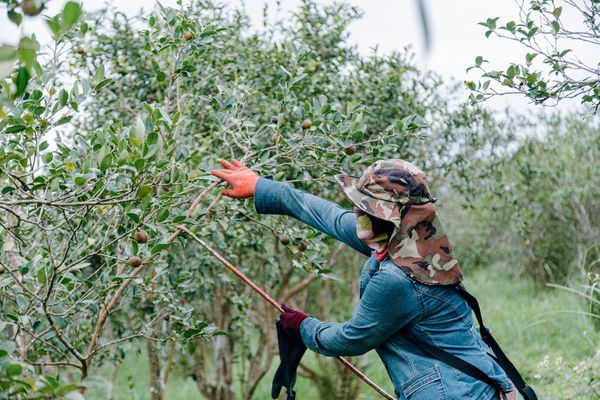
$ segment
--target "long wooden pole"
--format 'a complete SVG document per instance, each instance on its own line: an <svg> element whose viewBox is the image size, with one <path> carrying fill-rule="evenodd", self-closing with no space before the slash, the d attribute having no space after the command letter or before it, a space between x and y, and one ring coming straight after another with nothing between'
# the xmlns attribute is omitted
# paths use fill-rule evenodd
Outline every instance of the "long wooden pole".
<svg viewBox="0 0 600 400"><path fill-rule="evenodd" d="M180 224L178 228L188 234L193 239L206 249L210 253L215 257L231 271L255 291L268 302L281 312L285 312L284 311L280 304L232 264L219 252L203 240L198 237L186 227ZM385 398L389 400L396 400L396 399L375 383L366 375L345 358L340 356L336 359L356 375L367 384Z"/></svg>

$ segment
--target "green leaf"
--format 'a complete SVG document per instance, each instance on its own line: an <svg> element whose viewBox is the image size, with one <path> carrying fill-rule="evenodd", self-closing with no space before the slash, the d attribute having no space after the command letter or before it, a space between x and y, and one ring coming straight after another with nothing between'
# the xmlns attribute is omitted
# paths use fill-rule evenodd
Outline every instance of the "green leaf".
<svg viewBox="0 0 600 400"><path fill-rule="evenodd" d="M77 22L80 17L82 13L81 7L78 3L73 1L70 1L65 4L62 15L63 15L62 22L63 30L66 31L70 30L73 25Z"/></svg>
<svg viewBox="0 0 600 400"><path fill-rule="evenodd" d="M562 13L562 7L558 7L553 10L552 14L558 19Z"/></svg>
<svg viewBox="0 0 600 400"><path fill-rule="evenodd" d="M151 250L151 254L155 254L167 248L170 245L167 243L158 243L154 245Z"/></svg>
<svg viewBox="0 0 600 400"><path fill-rule="evenodd" d="M152 193L152 186L148 185L141 185L138 189L137 193L136 195L138 199L144 198Z"/></svg>
<svg viewBox="0 0 600 400"><path fill-rule="evenodd" d="M69 98L68 92L64 89L60 89L62 90L59 93L59 97L58 95L60 107L64 107L67 103Z"/></svg>
<svg viewBox="0 0 600 400"><path fill-rule="evenodd" d="M156 219L158 223L160 223L164 221L168 218L170 213L168 208L166 207L162 207L157 213L157 217Z"/></svg>
<svg viewBox="0 0 600 400"><path fill-rule="evenodd" d="M139 224L139 217L136 213L132 212L128 212L130 213L127 213L128 218L133 222L137 224L138 222Z"/></svg>
<svg viewBox="0 0 600 400"><path fill-rule="evenodd" d="M534 53L527 53L526 56L525 55L527 65L529 65L531 64L533 60L538 54Z"/></svg>
<svg viewBox="0 0 600 400"><path fill-rule="evenodd" d="M514 34L516 31L516 23L513 21L509 21L505 26L500 29L502 29L506 30Z"/></svg>
<svg viewBox="0 0 600 400"><path fill-rule="evenodd" d="M181 215L174 217L172 221L174 224L178 224L186 220L187 217L184 215Z"/></svg>
<svg viewBox="0 0 600 400"><path fill-rule="evenodd" d="M150 145L155 145L158 141L158 135L156 132L152 132L148 135L147 140L147 144Z"/></svg>
<svg viewBox="0 0 600 400"><path fill-rule="evenodd" d="M104 171L111 167L113 162L113 160L112 153L107 153L103 158L100 164L100 170Z"/></svg>
<svg viewBox="0 0 600 400"><path fill-rule="evenodd" d="M476 86L475 82L471 81L465 81L465 85L468 89L472 90L476 90Z"/></svg>
<svg viewBox="0 0 600 400"><path fill-rule="evenodd" d="M15 10L9 10L7 13L7 15L10 20L11 21L18 26L22 23L23 18L22 14L19 13L14 11Z"/></svg>
<svg viewBox="0 0 600 400"><path fill-rule="evenodd" d="M46 23L51 31L55 39L59 36L60 32L60 24L58 16L56 16L52 18L46 18Z"/></svg>
<svg viewBox="0 0 600 400"><path fill-rule="evenodd" d="M106 86L112 82L112 79L108 78L99 82L94 88L95 91L97 91Z"/></svg>
<svg viewBox="0 0 600 400"><path fill-rule="evenodd" d="M145 159L141 158L139 158L134 161L134 167L140 172L142 172L145 164Z"/></svg>
<svg viewBox="0 0 600 400"><path fill-rule="evenodd" d="M78 186L83 186L86 182L87 181L86 178L82 177L83 176L79 176L75 178L75 184Z"/></svg>
<svg viewBox="0 0 600 400"><path fill-rule="evenodd" d="M104 79L105 73L105 69L103 64L99 67L97 68L94 76L95 82L100 82Z"/></svg>
<svg viewBox="0 0 600 400"><path fill-rule="evenodd" d="M558 20L555 20L551 22L551 25L554 32L556 35L560 30L560 24Z"/></svg>
<svg viewBox="0 0 600 400"><path fill-rule="evenodd" d="M6 368L5 370L7 375L10 376L16 376L21 375L23 371L23 367L19 364L9 364Z"/></svg>
<svg viewBox="0 0 600 400"><path fill-rule="evenodd" d="M16 91L14 97L17 98L21 96L25 91L30 78L29 71L24 67L19 67L17 74L13 80L16 86Z"/></svg>
<svg viewBox="0 0 600 400"><path fill-rule="evenodd" d="M17 50L20 61L30 69L31 69L36 61L37 53L40 47L39 43L33 38L23 37L20 41Z"/></svg>
<svg viewBox="0 0 600 400"><path fill-rule="evenodd" d="M5 133L17 133L25 130L27 126L23 125L14 125L12 126L11 126L5 130Z"/></svg>
<svg viewBox="0 0 600 400"><path fill-rule="evenodd" d="M37 272L37 278L40 284L44 284L47 280L50 269L51 268L47 265L43 265Z"/></svg>
<svg viewBox="0 0 600 400"><path fill-rule="evenodd" d="M70 115L68 116L64 116L59 119L56 124L58 127L58 125L62 125L69 122L73 117L74 116Z"/></svg>
<svg viewBox="0 0 600 400"><path fill-rule="evenodd" d="M497 23L497 19L498 21L499 17L494 17L496 18L488 18L485 22L481 22L477 24L487 27L488 29L494 31L492 30L496 29Z"/></svg>

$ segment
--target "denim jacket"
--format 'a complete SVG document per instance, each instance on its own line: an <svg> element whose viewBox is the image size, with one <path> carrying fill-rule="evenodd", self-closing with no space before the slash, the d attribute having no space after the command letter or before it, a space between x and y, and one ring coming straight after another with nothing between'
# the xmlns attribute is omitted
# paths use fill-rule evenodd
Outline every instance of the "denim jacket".
<svg viewBox="0 0 600 400"><path fill-rule="evenodd" d="M369 258L363 268L359 285L360 300L351 320L343 323L324 322L312 317L305 319L300 326L301 337L306 346L315 352L328 356L351 356L363 354L374 348L383 362L392 381L399 399L418 400L434 400L457 399L489 400L496 397L494 388L461 372L429 355L403 336L403 330L410 330L414 336L444 349L476 366L497 382L505 392L512 390L512 385L499 365L485 353L489 351L473 323L471 310L454 286L428 286L414 281L392 262L387 259L380 263L371 255L372 251L356 234L356 217L354 212L344 209L338 205L285 184L261 177L257 184L254 196L254 204L258 213L289 215L341 241Z"/></svg>

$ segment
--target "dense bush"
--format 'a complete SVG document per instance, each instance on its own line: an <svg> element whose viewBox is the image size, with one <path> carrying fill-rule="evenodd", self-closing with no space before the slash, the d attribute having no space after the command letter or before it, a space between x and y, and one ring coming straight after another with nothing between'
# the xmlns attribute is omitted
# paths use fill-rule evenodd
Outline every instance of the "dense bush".
<svg viewBox="0 0 600 400"><path fill-rule="evenodd" d="M522 125L521 137L510 140L505 145L513 150L492 159L473 164L473 173L468 173L469 181L460 180L464 185L460 187L470 196L466 213L472 224L465 225L460 237L474 237L479 246L464 246L465 251L476 250L478 254L466 254L475 264L499 262L510 264L515 271L520 270L542 285L549 282L564 283L569 278L581 279L587 274L590 262L597 258L597 250L587 251L600 240L600 216L597 212L600 182L596 173L595 160L599 157L600 139L598 123L575 115L562 118L557 115L550 117L540 116L534 124ZM478 175L475 169L486 172Z"/></svg>

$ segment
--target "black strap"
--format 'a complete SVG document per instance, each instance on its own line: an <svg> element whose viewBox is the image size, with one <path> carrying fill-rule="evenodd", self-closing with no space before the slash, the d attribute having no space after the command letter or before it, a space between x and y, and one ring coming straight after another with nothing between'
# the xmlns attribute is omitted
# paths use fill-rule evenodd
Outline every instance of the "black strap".
<svg viewBox="0 0 600 400"><path fill-rule="evenodd" d="M456 285L457 289L470 307L474 312L480 328L480 334L484 342L488 345L495 355L495 359L500 366L506 373L523 397L527 400L537 400L537 396L531 387L527 385L519 372L514 365L506 355L484 324L479 304L475 297L470 294L462 285Z"/></svg>
<svg viewBox="0 0 600 400"><path fill-rule="evenodd" d="M491 334L485 327L478 302L462 285L456 285L457 289L474 312L480 328L480 333L483 340L490 348L495 355L491 355L506 373L525 400L538 400L537 396L531 387L526 384L518 371L502 350ZM404 329L404 336L415 343L425 351L440 360L468 375L474 378L484 382L502 392L498 382L491 379L488 375L472 364L438 347L424 341L418 338L411 332L407 329Z"/></svg>
<svg viewBox="0 0 600 400"><path fill-rule="evenodd" d="M475 379L480 380L501 391L499 384L478 368L472 364L454 355L436 346L419 339L410 331L406 330L403 335L419 345L423 350L440 360L459 370Z"/></svg>

